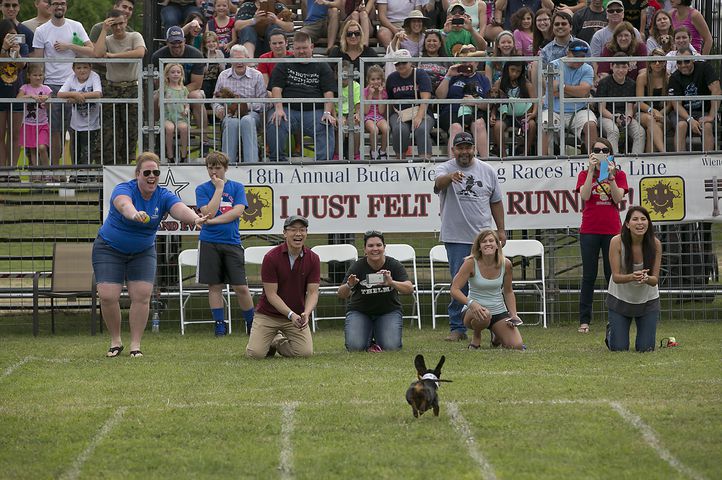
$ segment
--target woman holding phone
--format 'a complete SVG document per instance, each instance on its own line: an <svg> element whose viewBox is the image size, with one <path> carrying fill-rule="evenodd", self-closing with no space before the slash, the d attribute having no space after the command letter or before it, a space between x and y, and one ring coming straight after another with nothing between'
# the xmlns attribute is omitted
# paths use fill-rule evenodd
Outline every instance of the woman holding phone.
<svg viewBox="0 0 722 480"><path fill-rule="evenodd" d="M661 265L662 247L660 240L655 237L652 221L647 210L639 206L631 206L627 212L620 234L611 239L609 258L612 270L612 277L609 283L607 301L609 323L606 338L607 347L613 351L625 351L629 349L629 330L633 318L637 327L635 350L639 352L653 351L655 347L656 328L660 313L658 282Z"/></svg>
<svg viewBox="0 0 722 480"><path fill-rule="evenodd" d="M482 230L477 236L471 248L471 255L467 257L452 282L450 292L454 300L466 306L463 311L464 326L474 331L472 340L468 347L471 350L479 350L482 330L488 328L492 334L491 347L501 346L512 349L523 350L524 346L518 327L522 322L517 313L515 296L512 287L512 262L504 257L500 240L494 230ZM461 291L468 281L469 288L468 296Z"/></svg>
<svg viewBox="0 0 722 480"><path fill-rule="evenodd" d="M579 192L584 203L581 226L579 232L582 263L582 281L579 308L579 333L589 333L589 326L591 322L594 290L597 276L599 255L601 250L606 283L611 277L609 258L610 241L620 231L621 225L618 205L628 190L626 175L613 160L611 143L606 138L597 138L589 155L588 169L580 172L575 191Z"/></svg>
<svg viewBox="0 0 722 480"><path fill-rule="evenodd" d="M348 300L344 331L346 350L351 351L380 352L386 350L399 350L402 346L402 324L403 316L399 293L412 294L414 287L403 265L395 259L385 255L385 240L382 232L372 230L364 233L364 248L365 256L353 263L347 272L343 283L339 288L337 294L339 298Z"/></svg>

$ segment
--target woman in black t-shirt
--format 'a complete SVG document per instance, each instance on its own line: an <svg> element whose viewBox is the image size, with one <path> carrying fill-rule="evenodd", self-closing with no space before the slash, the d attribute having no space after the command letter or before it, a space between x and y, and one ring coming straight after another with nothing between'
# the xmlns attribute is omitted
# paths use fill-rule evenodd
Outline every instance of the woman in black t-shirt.
<svg viewBox="0 0 722 480"><path fill-rule="evenodd" d="M403 265L395 259L385 255L385 244L384 235L380 232L371 230L364 234L364 249L366 256L355 262L346 273L344 282L339 288L337 294L341 299L349 299L347 307L344 332L345 336L345 345L348 351L362 351L379 352L385 350L399 350L402 346L401 334L403 316L399 293L411 294L414 288Z"/></svg>

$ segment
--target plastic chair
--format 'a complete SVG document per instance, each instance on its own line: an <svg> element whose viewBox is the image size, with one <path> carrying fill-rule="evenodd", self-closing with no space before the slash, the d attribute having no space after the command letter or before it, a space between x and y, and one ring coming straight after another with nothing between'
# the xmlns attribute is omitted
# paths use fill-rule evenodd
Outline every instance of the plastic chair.
<svg viewBox="0 0 722 480"><path fill-rule="evenodd" d="M340 262L355 261L358 259L358 251L354 245L346 244L339 244L337 245L320 245L312 247L311 250L318 255L322 264L334 261ZM316 324L317 320L345 319L345 316L318 316L315 308L312 314L312 331L316 332ZM319 286L319 295L324 294L337 294L338 286L329 285L329 286Z"/></svg>
<svg viewBox="0 0 722 480"><path fill-rule="evenodd" d="M180 252L178 259L178 272L179 292L180 314L181 334L184 335L185 331L185 325L190 324L215 323L214 319L206 320L186 320L185 305L192 296L198 296L202 294L207 297L208 293L207 287L203 288L197 281L198 249L188 249ZM227 311L226 317L228 322L228 333L232 334L231 308L230 287L227 283L223 291L223 296ZM184 285L183 267L193 267L195 270L195 284L185 288Z"/></svg>
<svg viewBox="0 0 722 480"><path fill-rule="evenodd" d="M541 278L530 280L514 280L512 284L515 287L532 287L529 289L523 289L527 291L532 291L540 295L541 309L537 311L533 311L517 312L523 319L523 315L540 315L540 321L534 324L542 323L543 327L547 329L546 308L545 269L545 257L543 244L536 240L526 239L528 240L507 240L506 244L503 248L504 255L509 258L520 256L524 258L530 258L539 257L541 264L540 268Z"/></svg>
<svg viewBox="0 0 722 480"><path fill-rule="evenodd" d="M414 248L407 244L387 244L385 248L385 255L391 257L402 263L411 263L412 269L412 279L414 286L414 291L412 294L414 298L414 302L412 311L412 315L404 315L403 318L406 319L416 320L419 329L421 329L421 317L418 284L416 253Z"/></svg>
<svg viewBox="0 0 722 480"><path fill-rule="evenodd" d="M432 297L432 328L436 329L436 318L448 318L448 314L437 314L437 302L442 293L450 291L451 282L436 282L435 271L435 264L438 269L438 264L444 264L448 267L448 257L446 249L444 245L436 245L429 251L430 267L431 293Z"/></svg>
<svg viewBox="0 0 722 480"><path fill-rule="evenodd" d="M276 246L256 246L244 248L244 259L245 265L255 265L259 266L261 265L266 254ZM260 287L251 287L249 283L249 290L252 296L255 295L260 295L263 291L262 283Z"/></svg>

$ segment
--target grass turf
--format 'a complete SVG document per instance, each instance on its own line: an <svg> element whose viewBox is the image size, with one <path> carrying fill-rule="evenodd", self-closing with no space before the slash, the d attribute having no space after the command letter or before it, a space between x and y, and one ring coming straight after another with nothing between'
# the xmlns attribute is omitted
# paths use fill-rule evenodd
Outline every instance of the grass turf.
<svg viewBox="0 0 722 480"><path fill-rule="evenodd" d="M9 333L0 339L0 478L408 478L527 478L531 479L590 478L719 478L722 473L722 418L719 350L722 326L719 322L666 321L659 326L657 337L675 336L681 345L647 354L607 352L603 345L602 325L594 324L590 335L580 335L572 325L522 328L527 352L492 350L467 351L464 343L443 343L444 330L404 328L404 350L379 354L345 353L341 328L329 325L314 336L316 354L313 358L252 361L243 356L247 337L237 334L216 340L207 326L182 337L169 328L156 335L147 332L143 342L144 359L104 358L108 337L66 334L34 338ZM414 375L413 356L420 352L434 365L443 353L448 358L442 374L453 382L441 386L441 416L414 419L403 395Z"/></svg>

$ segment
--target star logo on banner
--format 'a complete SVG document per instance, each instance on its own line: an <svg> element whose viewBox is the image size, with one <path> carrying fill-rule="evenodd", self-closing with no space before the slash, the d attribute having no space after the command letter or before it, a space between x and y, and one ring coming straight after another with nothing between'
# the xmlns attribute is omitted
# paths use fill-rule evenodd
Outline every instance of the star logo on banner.
<svg viewBox="0 0 722 480"><path fill-rule="evenodd" d="M180 197L180 192L188 186L189 186L190 182L176 182L174 178L173 171L169 169L164 181L159 183L158 185L166 188L174 192L178 196Z"/></svg>

